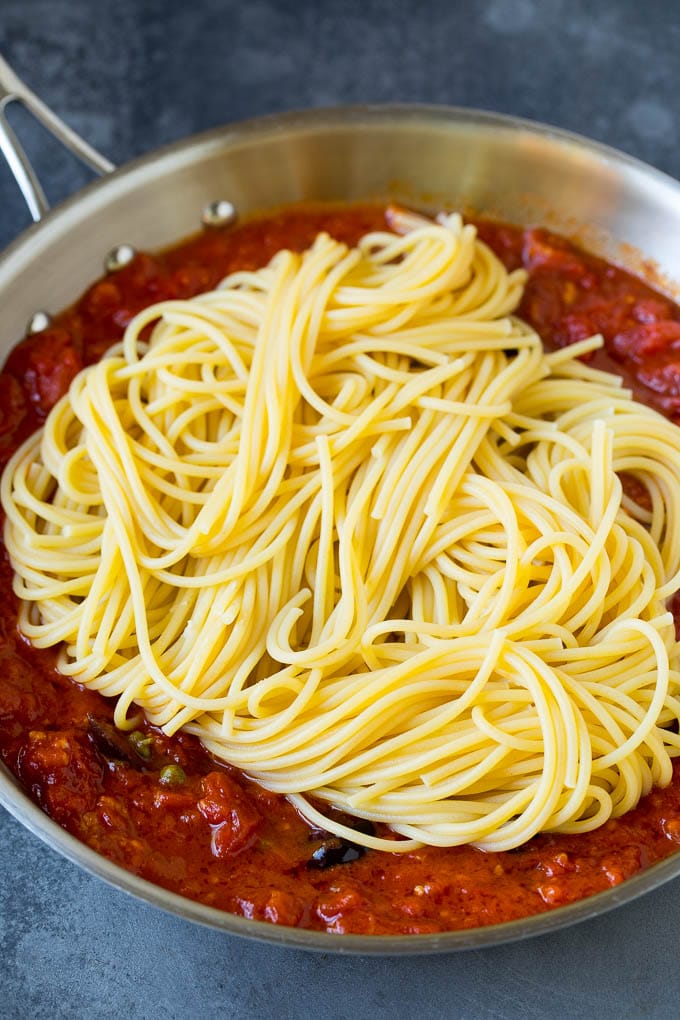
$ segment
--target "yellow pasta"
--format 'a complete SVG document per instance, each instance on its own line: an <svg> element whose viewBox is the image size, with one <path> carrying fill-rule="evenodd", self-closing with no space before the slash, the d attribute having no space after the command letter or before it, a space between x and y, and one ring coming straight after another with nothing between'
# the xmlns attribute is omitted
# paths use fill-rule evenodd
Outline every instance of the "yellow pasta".
<svg viewBox="0 0 680 1020"><path fill-rule="evenodd" d="M652 785L669 783L672 757L680 752L680 659L668 600L680 585L680 431L632 398L616 377L592 369L577 359L600 344L599 337L547 354L534 330L513 315L522 294L524 272L509 272L456 214L433 224L409 218L405 234L370 233L352 250L322 234L303 255L282 251L261 271L234 273L215 292L149 307L132 321L121 344L80 374L44 424L16 453L1 479L6 541L21 604L20 627L35 647L61 646L59 669L81 683L117 699L116 723L130 727L136 705L169 734L182 728L197 735L213 754L290 798L309 819L363 844L390 851L469 842L493 851L517 847L539 831L583 832L629 810ZM323 804L393 827L394 840L359 833L324 815ZM641 506L625 493L625 474L648 491Z"/></svg>

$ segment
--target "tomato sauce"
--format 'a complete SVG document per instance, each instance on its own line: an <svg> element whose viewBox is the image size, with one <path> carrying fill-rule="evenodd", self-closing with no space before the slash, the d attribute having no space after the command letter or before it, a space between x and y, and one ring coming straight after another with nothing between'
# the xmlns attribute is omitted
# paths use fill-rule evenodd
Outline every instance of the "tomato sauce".
<svg viewBox="0 0 680 1020"><path fill-rule="evenodd" d="M425 848L402 855L367 851L309 826L286 801L211 758L192 736L169 737L142 722L132 735L122 734L112 726L112 703L66 679L55 670L55 653L33 650L18 632L9 562L3 557L0 572L0 755L34 800L63 827L109 859L152 882L190 898L249 918L340 933L409 934L472 928L539 913L613 886L680 848L680 767L668 789L652 791L633 811L591 833L575 836L541 834L516 851L490 854L470 848ZM386 227L386 211L374 205L343 209L293 209L233 228L212 229L161 255L139 254L129 266L99 282L41 333L23 340L11 353L0 376L0 464L36 428L82 366L99 358L138 310L157 300L188 297L210 288L232 269L260 267L281 247L305 248L322 229L351 244L367 230ZM595 360L620 372L635 387L638 397L680 421L680 309L642 281L546 232L479 220L479 233L511 269L523 264L530 275L520 311L551 346L561 346L601 331L607 347Z"/></svg>

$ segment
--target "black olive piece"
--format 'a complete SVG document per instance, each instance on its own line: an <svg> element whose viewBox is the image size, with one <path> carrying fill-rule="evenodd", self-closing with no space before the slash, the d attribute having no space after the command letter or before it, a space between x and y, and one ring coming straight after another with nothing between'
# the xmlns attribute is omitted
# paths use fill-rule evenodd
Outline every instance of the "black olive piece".
<svg viewBox="0 0 680 1020"><path fill-rule="evenodd" d="M140 758L126 736L108 721L88 714L87 718L88 724L88 735L91 741L97 749L106 759L126 762L136 768L141 768Z"/></svg>
<svg viewBox="0 0 680 1020"><path fill-rule="evenodd" d="M341 864L345 864L358 859L365 853L365 848L342 838L332 836L315 849L307 863L307 868L320 870Z"/></svg>

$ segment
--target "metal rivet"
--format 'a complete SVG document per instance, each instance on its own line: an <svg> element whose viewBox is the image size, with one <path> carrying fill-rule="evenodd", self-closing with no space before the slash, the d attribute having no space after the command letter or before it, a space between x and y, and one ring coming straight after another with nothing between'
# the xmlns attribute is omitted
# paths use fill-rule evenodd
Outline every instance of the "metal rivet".
<svg viewBox="0 0 680 1020"><path fill-rule="evenodd" d="M104 263L106 272L111 273L117 272L132 262L136 255L136 249L128 244L121 244L112 249L107 255Z"/></svg>
<svg viewBox="0 0 680 1020"><path fill-rule="evenodd" d="M52 321L51 316L47 313L43 311L37 311L31 318L28 323L26 330L27 335L33 335L41 332L49 327Z"/></svg>
<svg viewBox="0 0 680 1020"><path fill-rule="evenodd" d="M237 212L235 206L230 202L226 200L217 200L205 206L202 213L202 221L205 226L218 227L226 226L234 222L237 217Z"/></svg>

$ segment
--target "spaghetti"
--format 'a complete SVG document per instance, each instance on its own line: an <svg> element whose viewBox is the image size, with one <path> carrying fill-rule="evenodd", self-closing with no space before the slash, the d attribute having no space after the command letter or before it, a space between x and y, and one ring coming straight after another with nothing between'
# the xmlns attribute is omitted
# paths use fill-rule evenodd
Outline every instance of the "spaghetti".
<svg viewBox="0 0 680 1020"><path fill-rule="evenodd" d="M408 234L370 233L352 250L322 234L302 256L283 251L262 271L233 273L214 293L152 306L137 316L104 361L81 372L40 431L20 448L2 478L5 536L22 605L20 628L37 648L62 644L60 669L81 683L117 698L116 722L129 727L133 703L169 734L182 727L197 734L210 751L280 792L327 829L381 850L472 843L494 851L518 846L540 830L582 832L630 809L653 784L667 785L679 746L680 677L673 622L665 602L680 584L680 443L675 426L631 399L618 380L577 360L600 343L596 338L547 355L537 334L514 316L525 274L508 273L470 227L453 215L438 225L413 222ZM387 824L403 839L384 839L347 829L308 801L308 797ZM623 491L620 475L633 477L649 497L638 503Z"/></svg>

